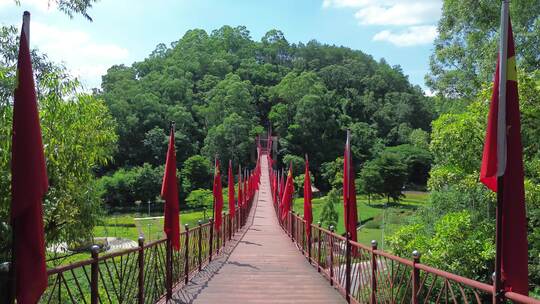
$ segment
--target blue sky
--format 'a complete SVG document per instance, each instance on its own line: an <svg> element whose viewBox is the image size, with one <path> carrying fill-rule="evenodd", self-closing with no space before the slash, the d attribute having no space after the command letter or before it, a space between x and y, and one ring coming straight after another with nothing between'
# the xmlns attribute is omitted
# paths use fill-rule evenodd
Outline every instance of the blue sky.
<svg viewBox="0 0 540 304"><path fill-rule="evenodd" d="M377 59L384 58L392 65L400 65L413 83L424 87L424 76L428 70L428 60L433 48L432 42L436 34L436 23L440 16L441 0L274 0L270 1L242 0L130 0L101 0L88 12L95 21L89 22L81 16L76 16L72 19L54 8L54 1L42 0L21 0L21 6L16 6L14 0L0 0L0 19L2 24L20 26L23 11L28 10L32 13L31 34L31 45L48 54L52 60L64 62L74 76L79 77L87 88L100 87L101 76L111 65L122 63L127 64L144 59L161 42L168 44L182 37L188 29L201 28L209 32L224 25L245 25L250 31L253 39L258 40L269 30L274 28L282 30L290 43L305 42L314 39L324 43L341 45L361 50Z"/></svg>

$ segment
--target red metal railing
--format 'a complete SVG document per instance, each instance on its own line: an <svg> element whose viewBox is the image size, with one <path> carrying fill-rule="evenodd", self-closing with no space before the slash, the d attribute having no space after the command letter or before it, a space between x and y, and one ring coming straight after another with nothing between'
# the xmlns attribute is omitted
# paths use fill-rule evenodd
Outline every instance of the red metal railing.
<svg viewBox="0 0 540 304"><path fill-rule="evenodd" d="M420 263L420 253L414 252L411 260L399 257L377 249L377 243L372 241L372 246L367 246L350 240L335 233L333 229L329 230L323 228L319 225L311 225L311 238L306 237L305 221L291 211L285 221L281 223L282 227L311 264L344 296L348 303L493 303L493 286L430 267ZM538 300L507 291L503 297L516 303L533 304L540 304Z"/></svg>
<svg viewBox="0 0 540 304"><path fill-rule="evenodd" d="M167 238L145 244L143 237L139 238L139 247L104 255L99 255L97 246L93 247L92 258L71 264L53 268L48 270L49 284L45 292L41 298L40 303L88 303L92 304L105 303L154 303L163 298L170 299L174 286L187 283L189 279L211 261L213 257L221 253L223 248L232 237L245 224L253 202L249 202L247 206L241 208L237 208L233 219L226 213L219 231L214 231L213 221L203 224L199 223L196 227L190 228L185 224L185 230L180 234L181 247L179 251L173 251Z"/></svg>

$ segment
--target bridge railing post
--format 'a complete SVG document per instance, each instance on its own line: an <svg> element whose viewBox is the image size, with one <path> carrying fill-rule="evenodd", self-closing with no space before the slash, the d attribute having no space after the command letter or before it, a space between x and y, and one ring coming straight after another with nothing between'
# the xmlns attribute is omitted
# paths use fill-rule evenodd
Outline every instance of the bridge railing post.
<svg viewBox="0 0 540 304"><path fill-rule="evenodd" d="M330 281L330 285L333 286L334 284L333 280L334 280L334 236L333 237L334 230L334 226L330 226L331 235L330 236L330 244L329 248L330 252L330 261L329 265Z"/></svg>
<svg viewBox="0 0 540 304"><path fill-rule="evenodd" d="M416 266L416 264L420 263L420 255L419 251L415 250L414 250L412 254L413 258L412 281L412 299L411 303L413 304L417 304L419 303L418 296L420 280L420 271Z"/></svg>
<svg viewBox="0 0 540 304"><path fill-rule="evenodd" d="M169 300L172 298L172 247L171 240L167 237L166 244L166 299ZM188 247L186 245L186 252L188 251ZM186 238L187 236L187 230L186 232Z"/></svg>
<svg viewBox="0 0 540 304"><path fill-rule="evenodd" d="M317 248L317 271L320 272L321 272L321 266L320 268L321 260L321 248L322 238L321 240L322 235L322 231L321 229L322 225L320 221L318 223L318 236L317 243L318 241Z"/></svg>
<svg viewBox="0 0 540 304"><path fill-rule="evenodd" d="M294 211L292 211L290 212L291 218L291 222L290 220L291 226L291 241L294 242L295 234L295 220Z"/></svg>
<svg viewBox="0 0 540 304"><path fill-rule="evenodd" d="M377 264L376 255L374 251L377 250L377 245L378 245L376 240L372 240L371 243L371 295L370 302L371 304L375 304L377 303L376 299L377 291L377 279L376 281Z"/></svg>
<svg viewBox="0 0 540 304"><path fill-rule="evenodd" d="M350 302L351 281L351 251L350 234L348 231L346 234L346 264L345 275L346 275L345 282L345 294L346 300L349 304Z"/></svg>
<svg viewBox="0 0 540 304"><path fill-rule="evenodd" d="M311 224L308 224L310 225L306 227L307 231L309 231L309 233L307 236L307 242L308 256L308 260L310 263L311 265L312 249L312 234L313 230L311 226Z"/></svg>
<svg viewBox="0 0 540 304"><path fill-rule="evenodd" d="M232 217L230 212L229 211L228 218L228 231L229 241L232 240L233 228L233 222Z"/></svg>
<svg viewBox="0 0 540 304"><path fill-rule="evenodd" d="M187 224L185 224L185 236L186 234L185 241L185 245L184 270L185 278L184 282L187 286L189 279L189 231L189 225Z"/></svg>
<svg viewBox="0 0 540 304"><path fill-rule="evenodd" d="M293 225L292 221L293 219L292 214L290 211L288 214L287 228L288 232L288 236L291 237L292 235L292 229Z"/></svg>
<svg viewBox="0 0 540 304"><path fill-rule="evenodd" d="M227 236L226 237L226 232L228 224L228 220L226 216L226 212L223 212L223 217L222 215L223 220L222 227L222 247L225 248Z"/></svg>
<svg viewBox="0 0 540 304"><path fill-rule="evenodd" d="M244 225L244 209L245 209L243 205L240 209L240 226L243 227Z"/></svg>
<svg viewBox="0 0 540 304"><path fill-rule="evenodd" d="M99 246L95 245L94 244L91 248L91 256L93 260L93 261L91 265L91 276L90 287L91 299L90 303L93 304L98 304L99 297L98 288L98 283L99 277L98 279L99 269Z"/></svg>
<svg viewBox="0 0 540 304"><path fill-rule="evenodd" d="M223 225L222 225L217 229L215 230L216 240L216 255L218 255L220 250L220 244L221 230Z"/></svg>
<svg viewBox="0 0 540 304"><path fill-rule="evenodd" d="M139 249L138 254L138 271L139 269L138 276L138 293L137 297L138 301L138 304L144 304L144 237L139 235L138 242Z"/></svg>
<svg viewBox="0 0 540 304"><path fill-rule="evenodd" d="M301 225L300 229L302 234L302 238L301 249L303 255L307 254L306 253L305 249L306 241L306 237L305 228L306 224L303 216L302 215L301 221Z"/></svg>
<svg viewBox="0 0 540 304"><path fill-rule="evenodd" d="M209 244L208 243L209 249L209 259L210 263L212 261L213 249L213 219L211 218L209 219L210 227L209 226L210 231Z"/></svg>
<svg viewBox="0 0 540 304"><path fill-rule="evenodd" d="M198 220L198 260L198 270L201 271L202 269L202 221L200 220Z"/></svg>

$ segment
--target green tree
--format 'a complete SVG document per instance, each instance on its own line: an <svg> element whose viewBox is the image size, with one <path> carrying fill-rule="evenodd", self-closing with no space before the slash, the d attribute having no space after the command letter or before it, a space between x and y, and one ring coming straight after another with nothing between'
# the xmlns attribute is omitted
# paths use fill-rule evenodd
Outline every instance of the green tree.
<svg viewBox="0 0 540 304"><path fill-rule="evenodd" d="M205 120L207 127L210 128L218 125L222 123L224 118L229 116L234 113L245 120L252 121L256 118L255 113L253 96L251 94L251 84L247 81L242 81L239 76L230 73L221 81L207 93L207 102L205 106L200 109L200 114Z"/></svg>
<svg viewBox="0 0 540 304"><path fill-rule="evenodd" d="M358 175L359 178L357 184L358 185L357 190L360 193L368 195L368 203L371 203L371 199L373 194L379 194L384 182L379 171L379 168L373 162L369 162L361 170Z"/></svg>
<svg viewBox="0 0 540 304"><path fill-rule="evenodd" d="M443 114L434 122L430 148L434 158L434 165L431 170L428 185L431 192L429 204L417 211L418 215L414 222L425 226L424 234L431 238L441 218L446 215L466 210L473 228L492 225L495 214L495 194L478 181L479 171L486 125L488 106L491 93L491 84L485 84L480 92L479 96L460 112ZM540 200L538 193L538 133L539 124L531 121L538 121L538 106L540 102L540 78L537 72L530 73L520 70L518 76L522 125L522 136L525 170L525 190L529 228L528 234L530 247L535 249L538 245L538 226L535 226L538 221L537 207ZM536 251L529 252L529 266L531 275L529 279L533 286L531 290L539 290L540 282L536 270ZM471 266L470 271L455 268L470 277L477 277L485 281L490 279L483 270ZM479 242L492 242L493 232L476 236Z"/></svg>
<svg viewBox="0 0 540 304"><path fill-rule="evenodd" d="M407 144L386 148L383 153L392 153L401 159L402 163L406 165L408 174L406 182L407 186L412 187L425 187L427 183L432 162L432 156L428 149L417 147Z"/></svg>
<svg viewBox="0 0 540 304"><path fill-rule="evenodd" d="M212 176L213 172L212 169L213 167L209 160L203 156L199 155L193 155L187 159L184 163L182 167L181 173L182 193L190 193L196 189L207 189L211 187L212 183Z"/></svg>
<svg viewBox="0 0 540 304"><path fill-rule="evenodd" d="M40 100L40 116L48 177L50 188L44 200L44 221L47 243L54 243L62 241L71 242L89 238L100 213L100 195L95 182L94 171L96 167L107 164L111 159L117 137L114 132L115 124L103 102L89 95L76 93L71 90L77 87L77 83L72 83L70 88L63 87L56 75L44 79L50 88L59 88L61 93L44 95ZM12 106L3 104L0 111L3 118L0 123L0 146L0 171L2 175L0 195L0 220L6 224L8 223L8 208L10 200L10 184L9 165L11 146ZM7 242L8 236L2 235L2 243Z"/></svg>
<svg viewBox="0 0 540 304"><path fill-rule="evenodd" d="M224 119L223 123L213 127L209 130L204 142L204 146L202 150L203 154L212 160L216 155L222 163L226 164L230 160L237 164L247 164L250 158L256 136L262 133L263 129L261 126L252 124L248 121L244 120L240 115L233 113Z"/></svg>
<svg viewBox="0 0 540 304"><path fill-rule="evenodd" d="M335 208L335 204L339 204L340 203L338 192L335 190L331 190L328 194L320 214L320 220L323 227L331 227L329 226L337 227L338 222L339 218L339 215Z"/></svg>
<svg viewBox="0 0 540 304"><path fill-rule="evenodd" d="M332 161L323 163L321 167L321 175L326 184L324 185L326 189L331 189L329 188L338 189L342 189L343 177L343 157L339 157Z"/></svg>
<svg viewBox="0 0 540 304"><path fill-rule="evenodd" d="M293 175L297 176L304 172L305 166L305 159L302 157L294 155L288 154L283 157L283 168L286 168L288 171L289 165L292 165Z"/></svg>
<svg viewBox="0 0 540 304"><path fill-rule="evenodd" d="M433 234L427 233L426 227L419 224L405 227L400 229L392 236L388 238L391 250L399 255L406 256L410 255L413 250L421 251L424 263L452 273L458 273L469 278L481 281L485 281L491 277L492 261L496 252L491 238L494 234L493 224L486 223L478 224L473 221L471 215L466 211L448 213L439 219L435 225ZM463 252L473 253L464 256Z"/></svg>
<svg viewBox="0 0 540 304"><path fill-rule="evenodd" d="M146 162L143 166L139 166L127 169L122 168L116 171L112 174L101 177L98 184L101 191L103 200L109 208L122 207L133 207L134 201L140 201L144 203L149 202L155 202L160 201L160 194L164 171L164 165L154 167Z"/></svg>
<svg viewBox="0 0 540 304"><path fill-rule="evenodd" d="M491 82L495 68L499 37L500 9L500 2L494 2L489 0L469 1L445 0L443 4L442 15L438 25L434 51L430 59L430 68L431 72L426 78L427 84L433 91L446 98L474 98L481 88L483 83ZM527 72L531 72L540 68L540 28L537 21L537 17L540 13L540 6L536 0L525 0L510 3L510 12L516 45L516 53L518 60L518 65Z"/></svg>
<svg viewBox="0 0 540 304"><path fill-rule="evenodd" d="M393 199L394 201L398 201L403 196L402 192L408 176L407 165L403 163L401 157L393 153L387 153L382 154L377 158L367 163L359 174L363 190L368 194L378 194L387 197L387 200Z"/></svg>
<svg viewBox="0 0 540 304"><path fill-rule="evenodd" d="M421 129L413 129L410 134L408 142L413 146L421 149L428 150L429 148L430 134L427 132Z"/></svg>
<svg viewBox="0 0 540 304"><path fill-rule="evenodd" d="M189 208L198 209L202 209L204 212L204 219L208 218L207 217L207 210L212 209L213 203L213 194L211 190L205 189L198 189L191 191L186 199L187 205Z"/></svg>
<svg viewBox="0 0 540 304"><path fill-rule="evenodd" d="M50 189L44 199L44 223L47 243L72 242L88 239L101 211L100 204L100 194L96 184L95 173L96 169L109 163L115 150L117 137L114 131L116 124L109 111L101 99L80 92L81 88L78 82L67 76L67 71L61 66L49 61L45 55L33 50L31 52L39 104L40 120ZM2 27L0 29L0 216L0 242L5 250L0 250L0 260L5 259L10 247L9 213L11 180L10 175L12 119L13 113L13 92L16 81L16 63L18 48L17 30L13 27Z"/></svg>

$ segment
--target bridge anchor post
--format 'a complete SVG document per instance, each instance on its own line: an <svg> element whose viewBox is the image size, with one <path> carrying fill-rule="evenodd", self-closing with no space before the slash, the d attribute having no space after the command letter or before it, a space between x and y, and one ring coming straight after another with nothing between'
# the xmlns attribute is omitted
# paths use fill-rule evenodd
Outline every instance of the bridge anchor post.
<svg viewBox="0 0 540 304"><path fill-rule="evenodd" d="M166 299L167 301L171 299L172 297L172 245L171 240L167 237L166 244ZM188 250L186 246L186 253L187 251Z"/></svg>
<svg viewBox="0 0 540 304"><path fill-rule="evenodd" d="M420 272L418 268L417 269L416 264L420 263L420 254L421 253L416 250L414 250L412 254L413 258L413 262L412 281L412 304L418 304L419 302L418 297L420 281Z"/></svg>
<svg viewBox="0 0 540 304"><path fill-rule="evenodd" d="M376 278L377 270L377 262L376 257L375 250L377 250L377 245L378 245L376 240L372 240L371 243L371 297L370 302L371 304L375 304L377 303L376 299L377 291L377 282Z"/></svg>
<svg viewBox="0 0 540 304"><path fill-rule="evenodd" d="M330 277L330 285L333 286L334 284L333 279L334 281L334 234L334 226L331 226L329 227L331 232L330 237L330 261L329 265Z"/></svg>
<svg viewBox="0 0 540 304"><path fill-rule="evenodd" d="M190 233L188 224L185 224L185 231L186 235L185 240L185 248L184 267L185 279L184 281L186 286L188 284L189 278L189 233Z"/></svg>
<svg viewBox="0 0 540 304"><path fill-rule="evenodd" d="M210 225L210 229L209 246L209 259L210 263L212 261L213 247L213 218L210 218L209 221Z"/></svg>
<svg viewBox="0 0 540 304"><path fill-rule="evenodd" d="M91 299L90 303L93 304L98 304L99 297L98 290L98 283L99 277L98 279L99 269L99 246L95 245L94 244L91 248L91 254L93 261L91 265L91 278L90 285Z"/></svg>
<svg viewBox="0 0 540 304"><path fill-rule="evenodd" d="M345 295L347 303L350 303L351 279L351 264L352 256L351 249L350 236L351 236L349 232L347 232L346 237L346 270Z"/></svg>
<svg viewBox="0 0 540 304"><path fill-rule="evenodd" d="M198 270L201 271L202 269L202 221L200 220L198 220Z"/></svg>
<svg viewBox="0 0 540 304"><path fill-rule="evenodd" d="M318 241L317 248L317 270L320 274L321 270L321 266L320 268L321 260L321 241L322 243L321 236L321 232L322 234L321 227L322 225L320 221L318 223L318 236L317 243Z"/></svg>

